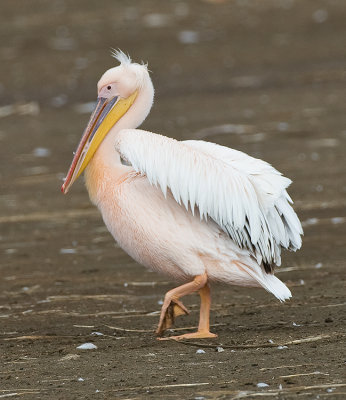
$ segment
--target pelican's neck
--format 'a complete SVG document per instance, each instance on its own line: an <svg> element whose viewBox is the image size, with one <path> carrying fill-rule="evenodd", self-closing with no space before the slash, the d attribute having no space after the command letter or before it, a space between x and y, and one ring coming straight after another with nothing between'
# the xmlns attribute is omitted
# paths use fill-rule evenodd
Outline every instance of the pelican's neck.
<svg viewBox="0 0 346 400"><path fill-rule="evenodd" d="M122 129L135 129L143 122L149 113L153 103L154 90L150 79L146 86L140 89L134 102L127 112L123 116L111 129L102 142L85 170L85 176L86 184L91 198L95 203L95 197L102 187L104 187L107 180L106 174L111 178L113 182L121 181L125 174L129 173L129 167L123 165L120 160L120 156L115 147L115 141L118 134Z"/></svg>

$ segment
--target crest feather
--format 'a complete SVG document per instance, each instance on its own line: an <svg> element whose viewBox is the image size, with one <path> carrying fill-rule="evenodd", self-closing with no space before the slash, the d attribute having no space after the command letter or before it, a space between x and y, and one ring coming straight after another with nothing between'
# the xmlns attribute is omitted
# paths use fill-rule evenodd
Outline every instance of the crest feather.
<svg viewBox="0 0 346 400"><path fill-rule="evenodd" d="M124 52L119 49L113 49L111 54L120 64L125 65L129 65L133 62L132 61L129 55L124 53Z"/></svg>
<svg viewBox="0 0 346 400"><path fill-rule="evenodd" d="M129 55L125 53L119 49L112 49L112 51L111 56L115 58L120 64L120 66L127 68L128 68L135 74L137 81L137 86L139 87L143 87L147 78L148 70L147 66L149 65L142 62L142 64L134 63L132 61Z"/></svg>

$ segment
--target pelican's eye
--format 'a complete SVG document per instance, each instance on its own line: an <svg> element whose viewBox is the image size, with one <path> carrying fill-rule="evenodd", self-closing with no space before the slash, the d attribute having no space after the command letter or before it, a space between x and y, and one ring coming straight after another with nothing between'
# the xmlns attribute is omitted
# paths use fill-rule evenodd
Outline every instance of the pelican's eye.
<svg viewBox="0 0 346 400"><path fill-rule="evenodd" d="M118 95L119 94L117 90L117 84L112 82L103 86L99 91L98 93L98 97L102 97L110 99L111 98Z"/></svg>

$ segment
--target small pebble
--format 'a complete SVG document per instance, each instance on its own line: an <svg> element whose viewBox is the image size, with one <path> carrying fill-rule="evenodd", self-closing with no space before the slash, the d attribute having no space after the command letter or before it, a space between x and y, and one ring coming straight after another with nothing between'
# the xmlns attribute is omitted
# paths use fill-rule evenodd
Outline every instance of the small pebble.
<svg viewBox="0 0 346 400"><path fill-rule="evenodd" d="M58 108L62 107L63 106L67 103L68 99L67 95L66 94L63 94L56 96L52 98L50 102L53 107Z"/></svg>
<svg viewBox="0 0 346 400"><path fill-rule="evenodd" d="M198 349L196 352L196 354L205 354L205 351L202 349Z"/></svg>
<svg viewBox="0 0 346 400"><path fill-rule="evenodd" d="M216 351L219 352L224 352L224 348L220 346L218 346L217 348L216 346Z"/></svg>
<svg viewBox="0 0 346 400"><path fill-rule="evenodd" d="M271 344L273 344L275 342L271 339L270 339L267 341Z"/></svg>
<svg viewBox="0 0 346 400"><path fill-rule="evenodd" d="M279 350L286 349L289 347L287 346L281 346L281 345L277 347Z"/></svg>
<svg viewBox="0 0 346 400"><path fill-rule="evenodd" d="M324 186L320 184L315 186L315 190L318 192L322 192L324 190Z"/></svg>
<svg viewBox="0 0 346 400"><path fill-rule="evenodd" d="M289 128L289 124L286 122L279 122L277 126L278 130L282 132L284 132L288 130Z"/></svg>
<svg viewBox="0 0 346 400"><path fill-rule="evenodd" d="M170 16L167 14L151 13L153 14L148 14L144 16L143 21L145 25L146 26L152 28L160 28L168 26L170 22Z"/></svg>
<svg viewBox="0 0 346 400"><path fill-rule="evenodd" d="M96 336L103 336L104 334L100 332L91 332L91 335Z"/></svg>
<svg viewBox="0 0 346 400"><path fill-rule="evenodd" d="M77 349L86 350L90 350L97 349L97 346L92 343L88 342L89 343L85 343L79 346L77 346Z"/></svg>
<svg viewBox="0 0 346 400"><path fill-rule="evenodd" d="M334 224L340 224L345 222L345 218L343 217L333 217L335 218L331 218L331 222Z"/></svg>
<svg viewBox="0 0 346 400"><path fill-rule="evenodd" d="M79 376L78 381L82 381L81 382L85 380L81 377L80 378Z"/></svg>
<svg viewBox="0 0 346 400"><path fill-rule="evenodd" d="M49 157L51 155L51 151L49 149L41 147L40 147L33 149L33 155L36 157L40 158Z"/></svg>
<svg viewBox="0 0 346 400"><path fill-rule="evenodd" d="M262 388L270 386L269 385L263 382L261 382L256 385L258 388Z"/></svg>
<svg viewBox="0 0 346 400"><path fill-rule="evenodd" d="M13 254L17 253L17 249L13 249L9 248L10 249L6 249L5 252L7 254Z"/></svg>
<svg viewBox="0 0 346 400"><path fill-rule="evenodd" d="M319 219L317 218L310 218L302 222L302 225L306 227L306 226L315 225L319 222Z"/></svg>
<svg viewBox="0 0 346 400"><path fill-rule="evenodd" d="M310 156L313 161L316 161L320 159L320 157L318 153L314 152L310 154Z"/></svg>
<svg viewBox="0 0 346 400"><path fill-rule="evenodd" d="M318 269L322 268L323 264L320 262L314 265L316 266L313 266L317 269Z"/></svg>
<svg viewBox="0 0 346 400"><path fill-rule="evenodd" d="M72 248L63 248L61 249L60 250L60 254L73 254L77 253L77 250Z"/></svg>
<svg viewBox="0 0 346 400"><path fill-rule="evenodd" d="M199 42L199 33L195 31L185 30L187 31L182 31L178 33L178 39L181 43L186 44L194 44Z"/></svg>
<svg viewBox="0 0 346 400"><path fill-rule="evenodd" d="M313 16L312 14L313 20L317 23L321 23L325 22L328 18L328 11L324 9L316 9L318 10L314 11Z"/></svg>

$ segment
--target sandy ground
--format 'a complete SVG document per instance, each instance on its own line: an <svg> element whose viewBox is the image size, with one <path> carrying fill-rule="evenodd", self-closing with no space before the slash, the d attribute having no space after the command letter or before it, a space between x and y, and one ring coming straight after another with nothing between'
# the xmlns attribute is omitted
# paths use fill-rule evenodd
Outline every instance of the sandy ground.
<svg viewBox="0 0 346 400"><path fill-rule="evenodd" d="M271 0L214 2L192 1L49 1L3 1L0 7L0 119L1 205L0 324L0 398L49 399L139 399L145 396L155 399L206 399L273 398L346 399L345 309L346 169L346 74L345 65L346 5L343 0ZM60 194L61 180L67 170L75 147L87 121L97 79L113 62L109 55L109 47L118 47L130 53L134 59L148 61L156 89L156 105L143 127L178 139L199 138L230 146L269 161L294 181L290 191L305 229L304 246L297 254L286 253L277 274L292 290L294 299L282 305L263 290L213 285L212 328L219 339L179 343L157 341L153 333L164 293L176 284L165 277L148 272L119 249L105 228L98 212L90 203L82 181L76 183L67 197ZM184 301L192 314L177 320L175 332L184 332L195 327L198 319L198 296L191 296ZM78 350L77 346L88 341L98 347L94 350Z"/></svg>

